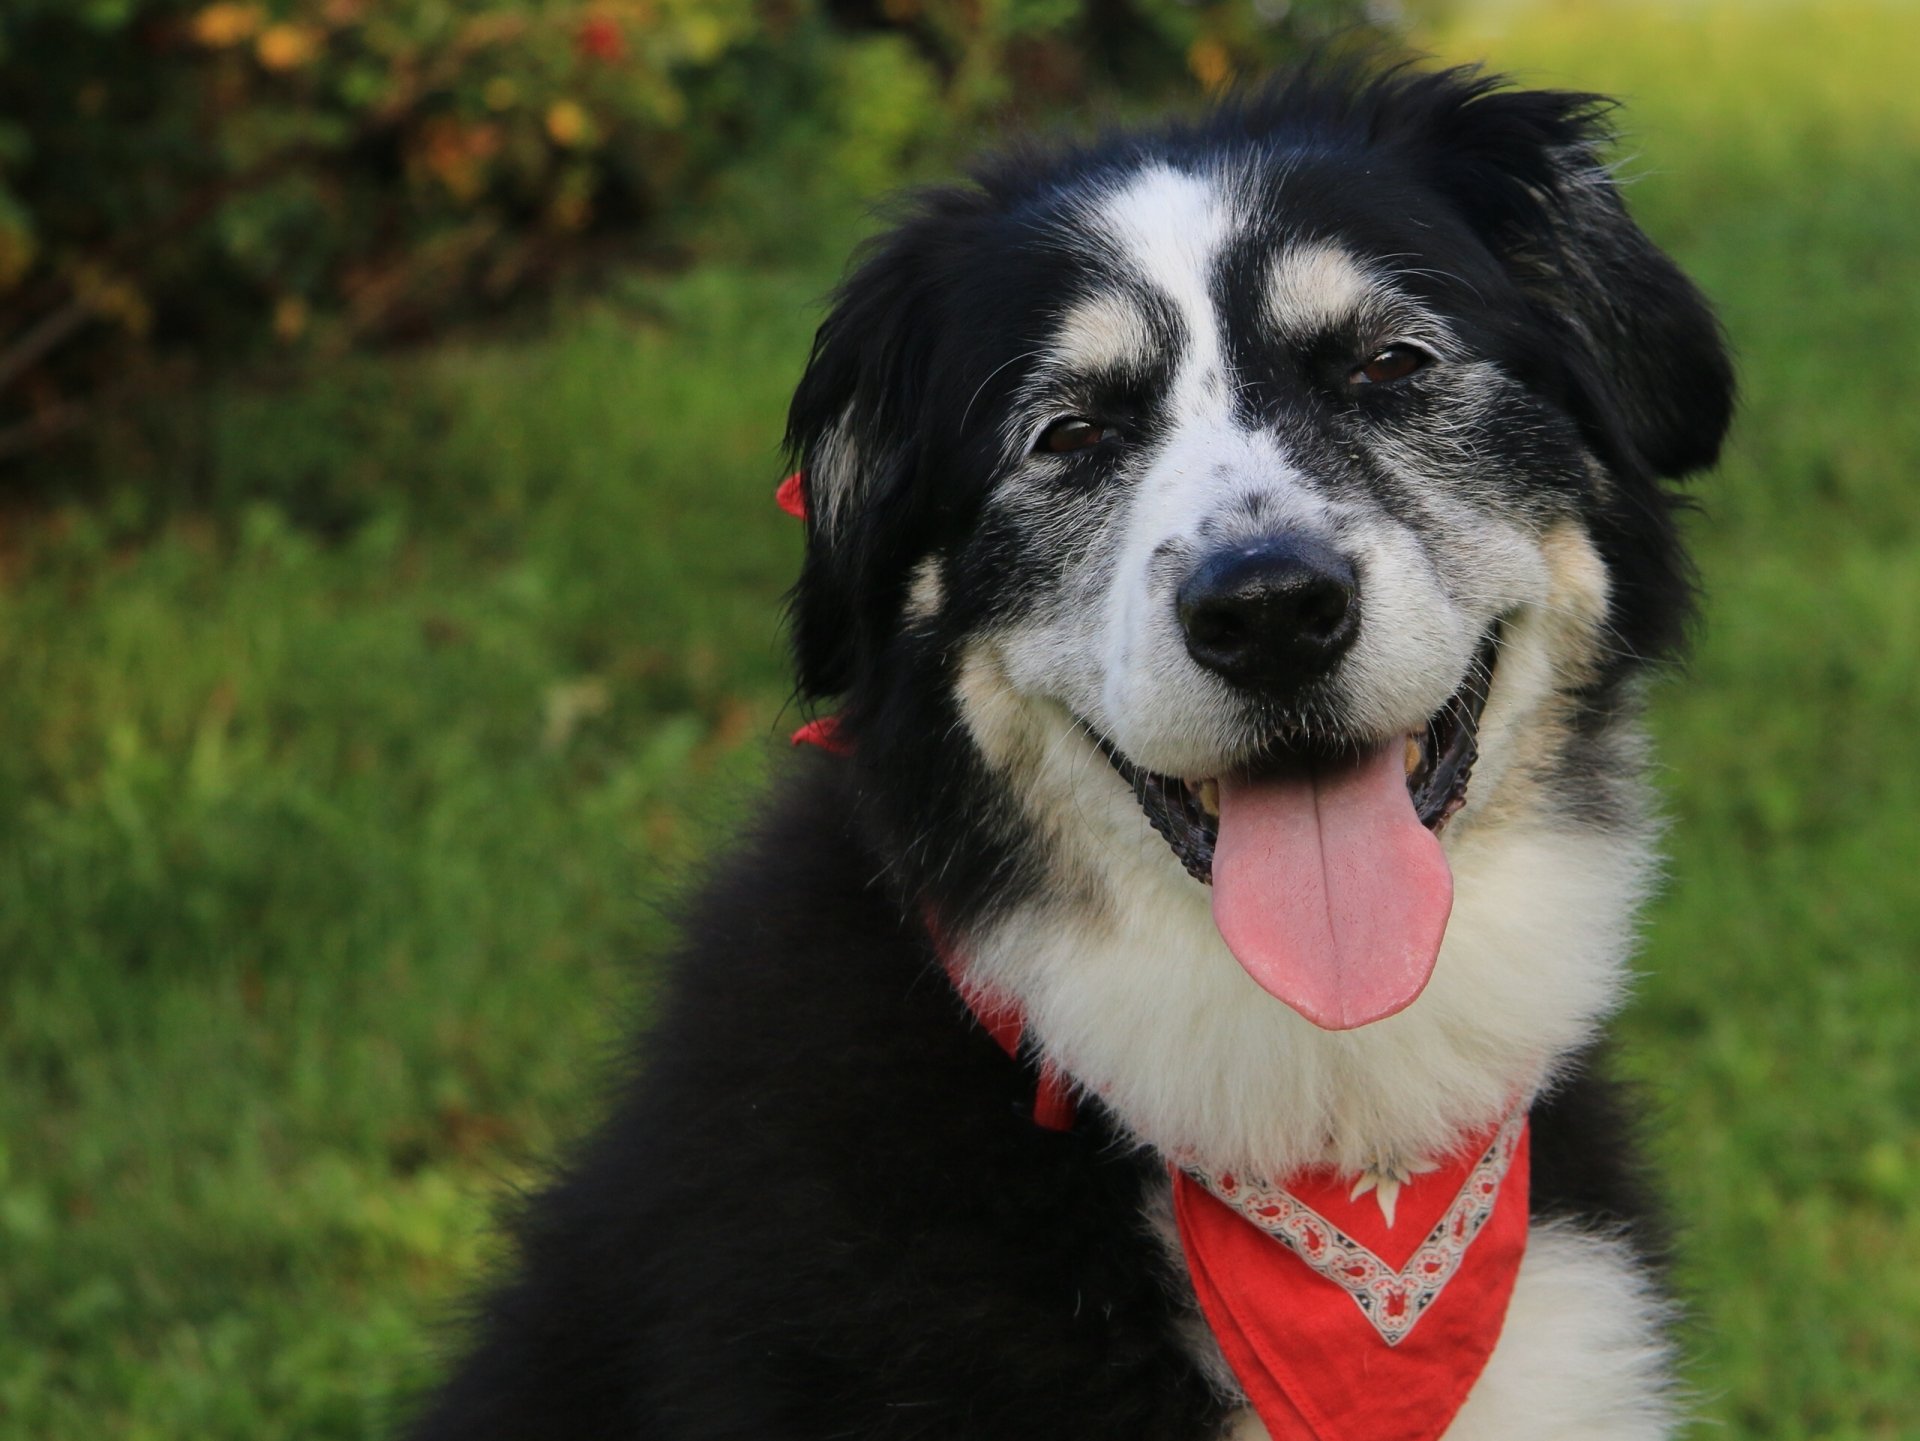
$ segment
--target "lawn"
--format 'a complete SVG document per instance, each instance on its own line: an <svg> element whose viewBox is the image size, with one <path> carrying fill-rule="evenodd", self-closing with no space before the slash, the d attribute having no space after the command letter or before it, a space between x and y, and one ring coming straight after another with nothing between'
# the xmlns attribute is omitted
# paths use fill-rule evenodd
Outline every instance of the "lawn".
<svg viewBox="0 0 1920 1441"><path fill-rule="evenodd" d="M749 801L786 723L779 606L799 539L770 503L781 414L830 273L701 269L573 309L547 335L340 367L300 384L233 387L200 401L178 445L123 450L113 486L0 517L0 1434L0 1439L385 1437L400 1393L431 1375L437 1324L488 1260L488 1205L593 1115L606 1055L628 1016L643 1017L662 901ZM1486 54L1528 79L1623 94L1634 206L1717 300L1741 358L1746 403L1727 464L1699 485L1694 531L1710 599L1695 665L1655 703L1672 827L1670 884L1653 913L1622 1063L1660 1102L1659 1159L1682 1226L1690 1360L1705 1436L1823 1438L1920 1436L1920 1016L1910 979L1920 933L1920 685L1919 409L1908 396L1920 334L1920 94L1909 78L1920 18L1910 6L1623 6L1474 6L1425 39L1443 56Z"/></svg>

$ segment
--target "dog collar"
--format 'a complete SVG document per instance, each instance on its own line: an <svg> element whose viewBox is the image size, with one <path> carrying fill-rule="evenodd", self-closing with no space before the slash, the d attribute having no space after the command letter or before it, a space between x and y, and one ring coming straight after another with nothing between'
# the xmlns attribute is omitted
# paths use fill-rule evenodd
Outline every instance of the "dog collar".
<svg viewBox="0 0 1920 1441"><path fill-rule="evenodd" d="M936 952L952 985L976 1022L1011 1057L1018 1058L1025 1029L1025 1016L1015 1001L968 978L963 961L930 913L923 917ZM1071 1083L1053 1062L1040 1056L1031 1118L1034 1124L1048 1131L1069 1132L1075 1124L1077 1108Z"/></svg>
<svg viewBox="0 0 1920 1441"><path fill-rule="evenodd" d="M1176 1225L1199 1307L1233 1373L1273 1441L1437 1441L1452 1423L1499 1340L1528 1236L1531 1135L1524 1105L1435 1165L1383 1166L1356 1179L1325 1166L1307 1167L1281 1181L1175 1163L1170 1166ZM1010 1057L1019 1057L1027 1026L1018 1002L969 978L960 953L929 910L922 918L948 979L976 1022ZM1072 1084L1052 1062L1040 1055L1031 1120L1047 1131L1071 1131L1077 1114ZM835 716L814 719L793 732L791 741L843 756L852 752ZM804 516L803 480L797 472L780 487L781 508Z"/></svg>
<svg viewBox="0 0 1920 1441"><path fill-rule="evenodd" d="M1010 998L978 983L967 975L965 964L930 908L923 910L923 921L943 970L973 1018L1007 1055L1018 1060L1025 1031L1025 1018L1019 1006ZM1051 1131L1071 1131L1075 1121L1076 1107L1071 1085L1052 1062L1039 1057L1037 1083L1031 1114L1034 1124ZM839 757L850 755L853 747L843 734L837 715L814 718L793 731L789 740L794 747L809 746ZM798 480L795 475L782 487L783 493Z"/></svg>

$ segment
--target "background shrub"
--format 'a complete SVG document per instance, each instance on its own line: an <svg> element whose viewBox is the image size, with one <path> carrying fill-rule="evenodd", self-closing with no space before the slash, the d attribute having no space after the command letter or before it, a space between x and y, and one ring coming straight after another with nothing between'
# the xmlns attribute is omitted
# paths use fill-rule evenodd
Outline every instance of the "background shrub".
<svg viewBox="0 0 1920 1441"><path fill-rule="evenodd" d="M81 421L86 401L163 382L182 362L415 339L617 260L669 263L701 250L777 246L786 218L877 191L1011 111L1030 116L1118 94L1150 99L1196 80L1213 88L1362 13L1356 0L500 0L10 0L0 33L0 458Z"/></svg>

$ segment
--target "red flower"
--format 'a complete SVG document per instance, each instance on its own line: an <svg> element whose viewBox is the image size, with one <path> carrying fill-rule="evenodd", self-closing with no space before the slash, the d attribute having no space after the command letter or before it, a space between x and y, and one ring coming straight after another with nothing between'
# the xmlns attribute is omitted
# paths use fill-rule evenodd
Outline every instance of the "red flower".
<svg viewBox="0 0 1920 1441"><path fill-rule="evenodd" d="M601 62L614 62L624 58L626 51L625 37L618 23L609 17L590 17L582 22L575 36L576 51L584 59Z"/></svg>

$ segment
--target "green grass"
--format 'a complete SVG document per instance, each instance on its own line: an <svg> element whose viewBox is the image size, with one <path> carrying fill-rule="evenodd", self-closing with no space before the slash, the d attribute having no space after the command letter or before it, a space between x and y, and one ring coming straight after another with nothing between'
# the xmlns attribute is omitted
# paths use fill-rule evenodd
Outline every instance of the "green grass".
<svg viewBox="0 0 1920 1441"><path fill-rule="evenodd" d="M799 539L771 506L779 415L809 334L811 285L696 276L673 288L668 326L590 315L554 341L341 375L301 395L225 399L213 424L216 512L143 531L139 496L59 511L13 532L0 593L0 675L15 703L0 708L0 1066L0 1435L25 1438L381 1435L389 1394L417 1368L427 1318L477 1266L486 1197L591 1113L599 1064L635 994L628 963L661 940L656 903L688 856L735 811L787 694L778 607ZM288 514L313 517L347 536L325 543Z"/></svg>
<svg viewBox="0 0 1920 1441"><path fill-rule="evenodd" d="M119 491L0 521L0 1081L0 1439L383 1437L397 1392L428 1374L434 1322L485 1263L490 1201L592 1115L603 1056L643 994L660 899L751 797L786 697L778 612L798 538L769 503L780 417L826 276L700 272L575 318L549 338L353 367L292 391L237 390L208 400L181 455L126 453ZM1920 15L1892 6L1477 8L1431 42L1444 55L1487 54L1529 79L1625 94L1637 210L1715 296L1742 357L1746 404L1728 464L1701 484L1696 537L1711 601L1695 667L1657 698L1674 858L1626 1030L1628 1066L1662 1101L1660 1160L1681 1221L1704 1436L1827 1438L1920 1436L1920 1030L1909 976L1920 932L1920 685L1919 409L1907 396L1920 337L1920 93L1908 79Z"/></svg>

